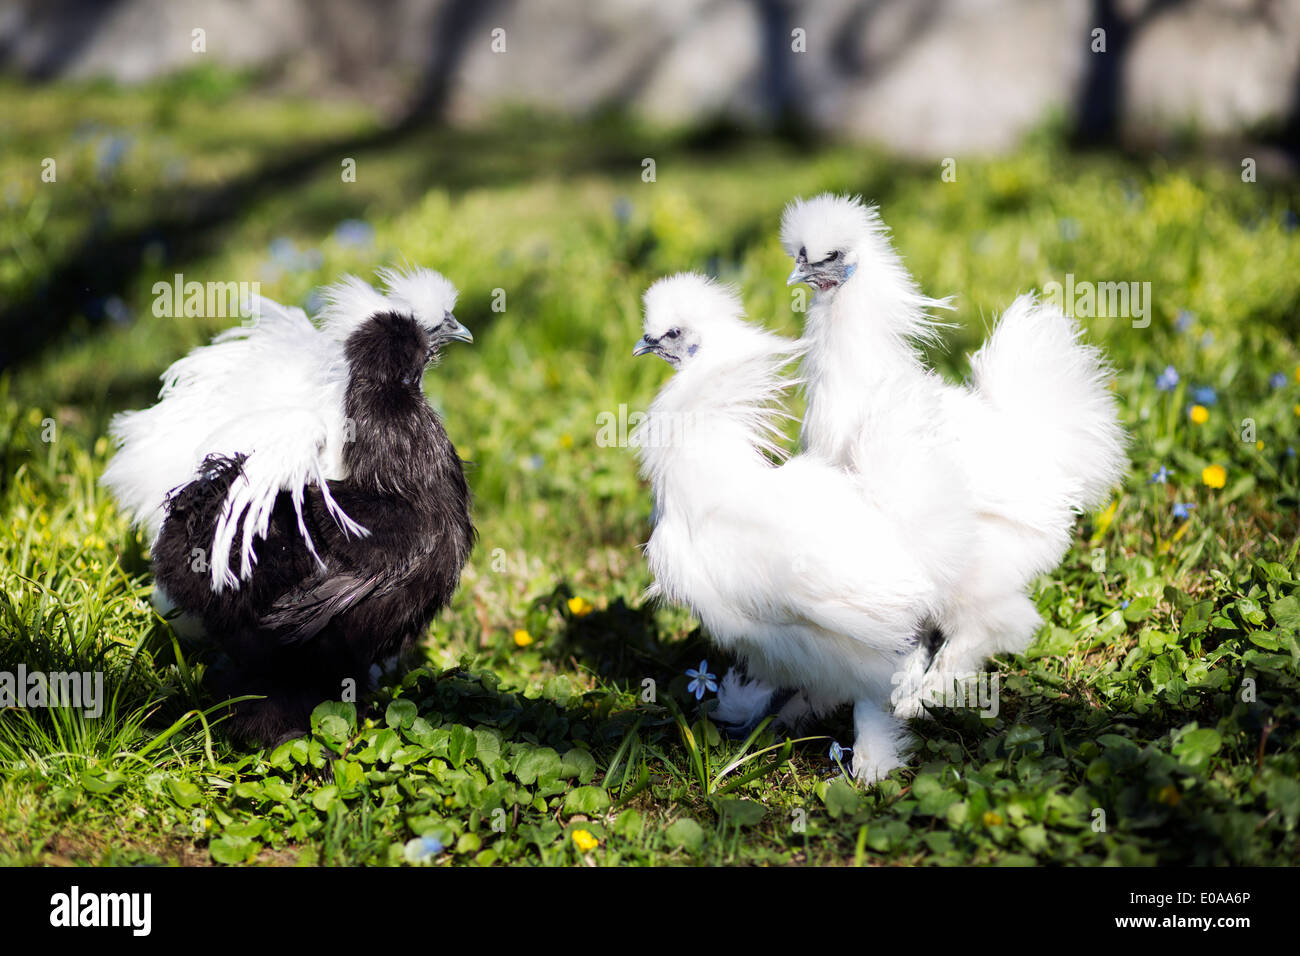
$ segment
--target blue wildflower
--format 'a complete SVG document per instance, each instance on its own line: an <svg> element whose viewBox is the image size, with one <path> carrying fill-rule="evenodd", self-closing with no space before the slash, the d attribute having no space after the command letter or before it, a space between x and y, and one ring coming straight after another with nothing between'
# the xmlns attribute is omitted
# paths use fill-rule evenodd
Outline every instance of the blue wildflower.
<svg viewBox="0 0 1300 956"><path fill-rule="evenodd" d="M693 693L697 700L702 700L706 692L716 692L718 687L715 675L708 672L707 660L702 660L698 669L688 668L685 672L687 676L692 678L687 688L688 692Z"/></svg>
<svg viewBox="0 0 1300 956"><path fill-rule="evenodd" d="M291 268L298 255L296 245L289 237L277 237L270 242L269 251L271 259L287 268Z"/></svg>
<svg viewBox="0 0 1300 956"><path fill-rule="evenodd" d="M1193 390L1193 395L1196 403L1207 406L1211 406L1217 403L1217 394L1214 388L1207 386L1202 386Z"/></svg>
<svg viewBox="0 0 1300 956"><path fill-rule="evenodd" d="M353 218L344 220L338 224L334 232L334 238L340 245L359 248L372 246L374 239L374 228L362 220Z"/></svg>
<svg viewBox="0 0 1300 956"><path fill-rule="evenodd" d="M1128 599L1126 599L1121 602L1120 607L1122 609L1127 609L1130 605L1131 601Z"/></svg>
<svg viewBox="0 0 1300 956"><path fill-rule="evenodd" d="M117 296L112 296L104 301L104 313L111 322L120 326L130 325L132 319L132 315L129 309L121 298Z"/></svg>
<svg viewBox="0 0 1300 956"><path fill-rule="evenodd" d="M1159 391L1171 391L1176 388L1180 381L1180 377L1174 366L1168 365L1160 374L1156 380L1156 386Z"/></svg>
<svg viewBox="0 0 1300 956"><path fill-rule="evenodd" d="M301 271L319 268L323 263L323 255L319 249L311 249L299 250L292 239L281 236L272 240L269 247L269 252L272 263L279 268L289 271Z"/></svg>
<svg viewBox="0 0 1300 956"><path fill-rule="evenodd" d="M111 136L100 141L97 151L96 166L97 175L102 179L107 179L114 173L121 164L130 148L132 142L129 137Z"/></svg>
<svg viewBox="0 0 1300 956"><path fill-rule="evenodd" d="M1185 308L1179 311L1175 320L1175 325L1178 331L1185 332L1189 330L1195 318L1195 314Z"/></svg>
<svg viewBox="0 0 1300 956"><path fill-rule="evenodd" d="M1187 520L1190 516L1190 511L1195 508L1195 504L1175 503L1172 508L1173 517L1179 520Z"/></svg>
<svg viewBox="0 0 1300 956"><path fill-rule="evenodd" d="M1169 474L1166 466L1162 465L1156 472L1151 475L1148 483L1166 484L1169 479Z"/></svg>
<svg viewBox="0 0 1300 956"><path fill-rule="evenodd" d="M442 853L445 848L441 840L433 836L425 836L413 845L408 845L408 853L413 848L415 861L418 862L430 859Z"/></svg>
<svg viewBox="0 0 1300 956"><path fill-rule="evenodd" d="M842 762L846 753L850 752L853 748L844 748L837 741L833 741L829 749L828 755L831 760L837 763Z"/></svg>
<svg viewBox="0 0 1300 956"><path fill-rule="evenodd" d="M1269 384L1271 388L1276 389L1283 388L1287 382L1287 377L1285 373L1279 372L1274 372L1269 379Z"/></svg>

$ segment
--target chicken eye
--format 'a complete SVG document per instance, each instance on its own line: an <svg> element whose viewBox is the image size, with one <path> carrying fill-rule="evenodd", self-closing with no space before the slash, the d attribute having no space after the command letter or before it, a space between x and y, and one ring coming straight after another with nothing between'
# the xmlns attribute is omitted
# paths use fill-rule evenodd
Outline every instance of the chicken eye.
<svg viewBox="0 0 1300 956"><path fill-rule="evenodd" d="M680 328L672 328L665 333L665 337L671 339L676 339L680 334Z"/></svg>
<svg viewBox="0 0 1300 956"><path fill-rule="evenodd" d="M836 260L840 257L840 253L838 250L831 253L826 259L827 262L831 262Z"/></svg>

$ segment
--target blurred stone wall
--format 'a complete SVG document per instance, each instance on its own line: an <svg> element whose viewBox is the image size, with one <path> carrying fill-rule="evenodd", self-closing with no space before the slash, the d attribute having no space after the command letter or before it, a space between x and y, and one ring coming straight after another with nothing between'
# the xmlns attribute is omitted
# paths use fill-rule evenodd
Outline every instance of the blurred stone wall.
<svg viewBox="0 0 1300 956"><path fill-rule="evenodd" d="M1300 0L604 0L10 0L0 11L0 69L35 78L108 76L129 84L206 61L266 71L282 87L324 96L357 95L396 113L410 108L458 121L477 119L505 104L531 104L572 114L621 103L661 121L688 122L725 114L763 123L791 113L818 127L921 155L1004 150L1053 113L1097 135L1159 136L1189 130L1226 138L1293 124L1300 113ZM1092 53L1095 28L1105 29L1106 53ZM202 28L206 51L193 52L193 30ZM803 30L804 52L794 52L796 30Z"/></svg>

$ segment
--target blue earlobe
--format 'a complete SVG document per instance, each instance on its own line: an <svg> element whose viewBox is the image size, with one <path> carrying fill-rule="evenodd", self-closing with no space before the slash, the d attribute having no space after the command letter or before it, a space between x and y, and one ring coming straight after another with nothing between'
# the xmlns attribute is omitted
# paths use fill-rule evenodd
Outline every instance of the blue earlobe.
<svg viewBox="0 0 1300 956"><path fill-rule="evenodd" d="M698 348L698 345L691 345L688 350L688 355L693 356L696 352Z"/></svg>
<svg viewBox="0 0 1300 956"><path fill-rule="evenodd" d="M849 264L845 270L845 277L846 279L850 277L855 273L856 269L856 264Z"/></svg>

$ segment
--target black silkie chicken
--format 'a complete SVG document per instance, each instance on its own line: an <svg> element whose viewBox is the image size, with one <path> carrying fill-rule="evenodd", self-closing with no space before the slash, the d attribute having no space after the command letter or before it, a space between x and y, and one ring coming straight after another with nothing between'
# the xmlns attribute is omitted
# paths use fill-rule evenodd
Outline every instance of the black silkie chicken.
<svg viewBox="0 0 1300 956"><path fill-rule="evenodd" d="M352 277L329 289L322 323L314 324L301 312L262 299L254 326L230 330L169 368L159 404L118 418L111 429L121 446L103 481L154 535L153 560L160 602L179 611L178 630L198 630L219 653L210 671L212 690L221 698L266 695L237 705L230 727L236 736L272 744L306 732L315 705L365 688L373 665L410 647L451 598L474 541L469 491L459 456L421 390L422 374L447 342L473 338L451 313L456 290L438 273L419 269L405 274L384 271L386 295Z"/></svg>

